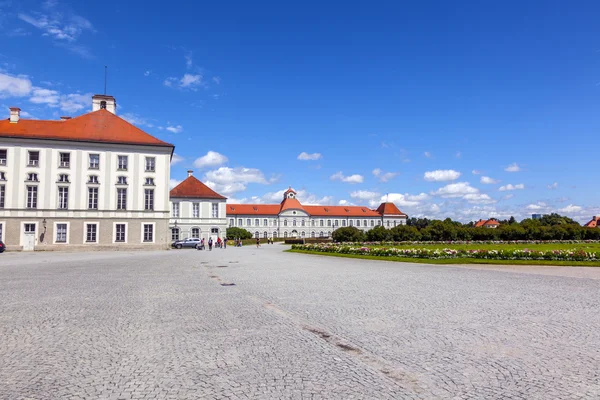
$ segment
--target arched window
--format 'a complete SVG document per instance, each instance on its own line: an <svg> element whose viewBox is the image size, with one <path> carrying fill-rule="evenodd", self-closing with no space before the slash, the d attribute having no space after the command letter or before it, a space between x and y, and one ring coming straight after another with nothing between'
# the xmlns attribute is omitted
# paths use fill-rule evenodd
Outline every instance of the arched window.
<svg viewBox="0 0 600 400"><path fill-rule="evenodd" d="M297 224L296 219L295 219L292 221L292 225L295 227Z"/></svg>
<svg viewBox="0 0 600 400"><path fill-rule="evenodd" d="M180 229L178 228L172 228L172 232L171 230L172 236L172 241L175 241L180 239Z"/></svg>
<svg viewBox="0 0 600 400"><path fill-rule="evenodd" d="M246 226L250 226L251 224L251 220L249 217L246 221Z"/></svg>
<svg viewBox="0 0 600 400"><path fill-rule="evenodd" d="M319 234L319 237L322 237L320 238L324 237L324 233L322 230Z"/></svg>
<svg viewBox="0 0 600 400"><path fill-rule="evenodd" d="M192 237L195 238L199 238L200 236L200 229L196 227L191 229Z"/></svg>
<svg viewBox="0 0 600 400"><path fill-rule="evenodd" d="M349 222L349 226L353 226L353 220L350 219Z"/></svg>
<svg viewBox="0 0 600 400"><path fill-rule="evenodd" d="M305 225L305 220L301 220L301 226L304 227Z"/></svg>
<svg viewBox="0 0 600 400"><path fill-rule="evenodd" d="M342 220L342 227L346 227L346 220Z"/></svg>
<svg viewBox="0 0 600 400"><path fill-rule="evenodd" d="M390 221L389 220L387 221L386 222L387 227L391 226L390 225Z"/></svg>
<svg viewBox="0 0 600 400"><path fill-rule="evenodd" d="M393 222L393 226L396 227L397 224L395 219Z"/></svg>
<svg viewBox="0 0 600 400"><path fill-rule="evenodd" d="M363 226L367 227L368 225L368 224L367 220L364 220L363 222Z"/></svg>
<svg viewBox="0 0 600 400"><path fill-rule="evenodd" d="M268 232L266 231L264 231L263 236L266 240L268 237Z"/></svg>
<svg viewBox="0 0 600 400"><path fill-rule="evenodd" d="M254 236L256 237L254 238L260 238L260 235L258 231L256 231Z"/></svg>
<svg viewBox="0 0 600 400"><path fill-rule="evenodd" d="M277 238L278 237L277 232L278 231L274 231L273 234L273 238Z"/></svg>
<svg viewBox="0 0 600 400"><path fill-rule="evenodd" d="M288 236L288 234L286 230L284 233L284 238L287 238Z"/></svg>
<svg viewBox="0 0 600 400"><path fill-rule="evenodd" d="M334 225L336 227L340 226L339 225L339 220L335 220Z"/></svg>
<svg viewBox="0 0 600 400"><path fill-rule="evenodd" d="M356 220L356 226L359 227L361 225L360 220Z"/></svg>
<svg viewBox="0 0 600 400"><path fill-rule="evenodd" d="M102 109L106 109L107 107L107 102L105 101L101 101L100 104L100 108Z"/></svg>
<svg viewBox="0 0 600 400"><path fill-rule="evenodd" d="M311 233L311 237L314 238L315 238L315 231L312 231Z"/></svg>
<svg viewBox="0 0 600 400"><path fill-rule="evenodd" d="M374 222L376 221L372 220L370 222L370 226L373 227L374 226Z"/></svg>
<svg viewBox="0 0 600 400"><path fill-rule="evenodd" d="M322 218L319 222L320 225L318 226L324 226L324 221Z"/></svg>
<svg viewBox="0 0 600 400"><path fill-rule="evenodd" d="M327 221L327 226L330 227L332 226L332 221L330 220Z"/></svg>
<svg viewBox="0 0 600 400"><path fill-rule="evenodd" d="M312 220L311 223L312 226L315 226L316 222L315 220Z"/></svg>
<svg viewBox="0 0 600 400"><path fill-rule="evenodd" d="M287 226L287 219L284 219L284 226Z"/></svg>
<svg viewBox="0 0 600 400"><path fill-rule="evenodd" d="M255 226L260 226L260 222L259 219L255 219Z"/></svg>
<svg viewBox="0 0 600 400"><path fill-rule="evenodd" d="M326 233L327 237L330 237L331 236L331 232L327 231Z"/></svg>
<svg viewBox="0 0 600 400"><path fill-rule="evenodd" d="M305 233L303 230L301 233L301 237L304 238L305 238Z"/></svg>

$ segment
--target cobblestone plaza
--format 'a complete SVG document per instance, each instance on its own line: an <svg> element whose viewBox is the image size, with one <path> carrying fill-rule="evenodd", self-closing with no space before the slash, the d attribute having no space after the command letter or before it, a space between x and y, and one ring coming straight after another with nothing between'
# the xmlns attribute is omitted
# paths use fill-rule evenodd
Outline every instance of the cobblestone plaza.
<svg viewBox="0 0 600 400"><path fill-rule="evenodd" d="M359 260L284 253L283 245L204 251L60 253L7 253L0 255L0 399L200 399L280 399L591 399L600 397L600 269L535 267L457 267Z"/></svg>

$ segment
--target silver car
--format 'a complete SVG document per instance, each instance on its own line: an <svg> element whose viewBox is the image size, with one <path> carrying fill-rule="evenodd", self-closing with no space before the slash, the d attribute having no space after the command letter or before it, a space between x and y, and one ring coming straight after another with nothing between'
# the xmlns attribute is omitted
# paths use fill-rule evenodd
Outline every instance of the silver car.
<svg viewBox="0 0 600 400"><path fill-rule="evenodd" d="M185 238L187 239L178 240L172 243L171 247L178 249L185 248L195 248L200 245L201 241L201 239L197 238Z"/></svg>

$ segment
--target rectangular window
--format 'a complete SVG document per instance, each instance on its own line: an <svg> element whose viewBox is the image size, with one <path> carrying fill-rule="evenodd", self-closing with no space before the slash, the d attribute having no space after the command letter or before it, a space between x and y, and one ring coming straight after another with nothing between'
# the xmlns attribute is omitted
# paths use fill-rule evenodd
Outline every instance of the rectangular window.
<svg viewBox="0 0 600 400"><path fill-rule="evenodd" d="M247 219L246 222L246 226L251 226L251 219Z"/></svg>
<svg viewBox="0 0 600 400"><path fill-rule="evenodd" d="M212 218L219 218L219 204L217 203L213 203L212 206Z"/></svg>
<svg viewBox="0 0 600 400"><path fill-rule="evenodd" d="M98 176L94 175L90 175L89 178L88 183L93 184L99 184Z"/></svg>
<svg viewBox="0 0 600 400"><path fill-rule="evenodd" d="M56 225L56 242L59 243L66 243L67 239L67 224L61 223L60 223Z"/></svg>
<svg viewBox="0 0 600 400"><path fill-rule="evenodd" d="M88 188L88 209L98 209L98 188L96 187L92 187Z"/></svg>
<svg viewBox="0 0 600 400"><path fill-rule="evenodd" d="M0 241L4 240L2 239L3 237L3 224L0 224Z"/></svg>
<svg viewBox="0 0 600 400"><path fill-rule="evenodd" d="M0 172L0 180L5 181L6 179L6 177L5 172Z"/></svg>
<svg viewBox="0 0 600 400"><path fill-rule="evenodd" d="M95 243L97 240L97 224L87 224L86 227L86 242Z"/></svg>
<svg viewBox="0 0 600 400"><path fill-rule="evenodd" d="M334 226L337 227L339 226L339 220L335 220L334 222Z"/></svg>
<svg viewBox="0 0 600 400"><path fill-rule="evenodd" d="M154 186L154 178L145 178L145 185Z"/></svg>
<svg viewBox="0 0 600 400"><path fill-rule="evenodd" d="M328 227L332 226L332 221L331 220L327 220L327 225Z"/></svg>
<svg viewBox="0 0 600 400"><path fill-rule="evenodd" d="M37 207L37 194L38 194L37 190L37 186L27 186L27 198L26 207L32 209L38 208Z"/></svg>
<svg viewBox="0 0 600 400"><path fill-rule="evenodd" d="M39 151L29 151L28 154L28 165L31 166L38 166L39 164Z"/></svg>
<svg viewBox="0 0 600 400"><path fill-rule="evenodd" d="M229 226L232 227L234 226L234 219L229 219Z"/></svg>
<svg viewBox="0 0 600 400"><path fill-rule="evenodd" d="M27 181L32 181L37 182L38 180L38 174L36 173L28 173L27 176Z"/></svg>
<svg viewBox="0 0 600 400"><path fill-rule="evenodd" d="M69 182L69 175L65 174L61 174L60 173L58 182L67 183Z"/></svg>
<svg viewBox="0 0 600 400"><path fill-rule="evenodd" d="M376 221L372 220L370 222L370 226L373 227L374 226L374 222Z"/></svg>
<svg viewBox="0 0 600 400"><path fill-rule="evenodd" d="M172 206L172 214L174 218L178 218L179 216L179 203L173 203Z"/></svg>
<svg viewBox="0 0 600 400"><path fill-rule="evenodd" d="M145 195L144 206L145 210L153 210L154 208L154 190L152 189L145 189Z"/></svg>
<svg viewBox="0 0 600 400"><path fill-rule="evenodd" d="M144 228L143 239L144 242L152 242L153 240L153 225L151 224L144 224Z"/></svg>
<svg viewBox="0 0 600 400"><path fill-rule="evenodd" d="M118 188L117 191L117 209L120 210L126 210L127 208L127 189L125 188Z"/></svg>
<svg viewBox="0 0 600 400"><path fill-rule="evenodd" d="M258 226L256 227L260 226L259 219L255 219L254 223L255 221L255 226Z"/></svg>
<svg viewBox="0 0 600 400"><path fill-rule="evenodd" d="M127 170L128 166L128 156L124 155L119 155L118 158L118 170Z"/></svg>
<svg viewBox="0 0 600 400"><path fill-rule="evenodd" d="M61 209L68 209L68 187L59 187L58 190L58 208Z"/></svg>
<svg viewBox="0 0 600 400"><path fill-rule="evenodd" d="M7 150L5 149L0 149L0 165L7 165Z"/></svg>
<svg viewBox="0 0 600 400"><path fill-rule="evenodd" d="M69 168L70 166L70 153L65 153L61 152L60 154L59 152L59 167L62 168Z"/></svg>
<svg viewBox="0 0 600 400"><path fill-rule="evenodd" d="M36 229L36 225L32 223L28 223L24 224L24 232L27 233L35 233Z"/></svg>
<svg viewBox="0 0 600 400"><path fill-rule="evenodd" d="M342 220L342 227L345 227L346 225L346 220Z"/></svg>
<svg viewBox="0 0 600 400"><path fill-rule="evenodd" d="M324 225L324 220L320 220L319 224L321 224L319 226L323 227Z"/></svg>
<svg viewBox="0 0 600 400"><path fill-rule="evenodd" d="M5 185L0 185L0 208L4 208L5 206Z"/></svg>
<svg viewBox="0 0 600 400"><path fill-rule="evenodd" d="M238 226L242 226L243 219L242 221L242 219L238 219Z"/></svg>
<svg viewBox="0 0 600 400"><path fill-rule="evenodd" d="M100 159L100 155L98 154L89 154L89 168L92 169L99 169Z"/></svg>
<svg viewBox="0 0 600 400"><path fill-rule="evenodd" d="M263 222L263 226L267 227L268 225L268 219L264 219Z"/></svg>
<svg viewBox="0 0 600 400"><path fill-rule="evenodd" d="M199 207L200 209L200 204L198 203L193 203L193 218L199 218L200 216Z"/></svg>
<svg viewBox="0 0 600 400"><path fill-rule="evenodd" d="M349 226L353 226L353 220L349 220Z"/></svg>
<svg viewBox="0 0 600 400"><path fill-rule="evenodd" d="M124 224L116 224L115 227L115 242L125 242L126 240L126 225Z"/></svg>
<svg viewBox="0 0 600 400"><path fill-rule="evenodd" d="M123 176L118 176L117 184L120 185L127 185L127 177Z"/></svg>
<svg viewBox="0 0 600 400"><path fill-rule="evenodd" d="M148 172L154 172L155 170L155 157L146 157L145 160L145 171Z"/></svg>

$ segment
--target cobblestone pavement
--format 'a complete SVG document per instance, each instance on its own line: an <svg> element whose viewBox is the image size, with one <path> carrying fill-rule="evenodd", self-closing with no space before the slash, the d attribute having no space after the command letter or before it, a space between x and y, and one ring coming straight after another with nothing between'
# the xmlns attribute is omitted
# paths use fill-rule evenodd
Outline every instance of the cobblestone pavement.
<svg viewBox="0 0 600 400"><path fill-rule="evenodd" d="M204 251L0 254L0 399L69 399L88 398L133 399L224 399L253 398L276 399L600 399L600 268L469 268L383 262L283 253L283 245Z"/></svg>

